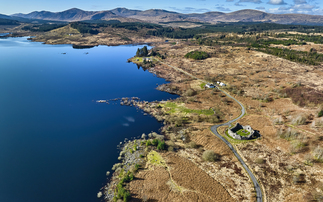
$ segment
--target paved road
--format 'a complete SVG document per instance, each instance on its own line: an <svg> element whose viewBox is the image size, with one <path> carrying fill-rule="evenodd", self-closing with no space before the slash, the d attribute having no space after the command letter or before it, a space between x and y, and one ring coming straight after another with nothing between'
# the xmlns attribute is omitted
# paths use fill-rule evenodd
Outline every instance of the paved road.
<svg viewBox="0 0 323 202"><path fill-rule="evenodd" d="M262 192L259 184L257 180L253 174L247 166L243 160L232 145L229 141L228 141L222 136L218 133L217 128L221 126L228 126L232 123L243 117L245 113L245 109L243 105L237 100L233 97L225 92L221 90L224 93L229 97L236 101L241 107L241 115L238 117L226 123L221 124L212 126L211 129L212 132L229 146L229 147L235 155L245 169L249 175L254 185L256 191L257 197L257 202L262 202L263 200Z"/></svg>
<svg viewBox="0 0 323 202"><path fill-rule="evenodd" d="M245 169L249 175L254 185L256 192L257 198L257 202L262 202L263 200L262 192L258 182L254 175L253 174L247 166L243 160L229 141L228 141L222 136L218 133L217 128L221 126L228 126L232 123L238 120L243 117L245 113L245 109L243 105L236 99L230 95L223 91L217 87L217 88L235 101L241 106L241 115L238 117L226 123L221 124L212 126L211 129L212 132L229 146L229 147L235 155ZM162 62L156 58L159 62L185 74L193 78L201 81L207 83L207 82L194 76L183 70L173 66L167 64L163 62Z"/></svg>

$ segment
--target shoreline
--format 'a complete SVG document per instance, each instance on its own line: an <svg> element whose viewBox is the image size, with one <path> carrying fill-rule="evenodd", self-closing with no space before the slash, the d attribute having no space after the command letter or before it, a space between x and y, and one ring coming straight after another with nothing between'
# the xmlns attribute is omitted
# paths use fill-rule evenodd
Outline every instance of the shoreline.
<svg viewBox="0 0 323 202"><path fill-rule="evenodd" d="M142 45L154 46L155 44L168 43L163 39L160 41L149 41L129 42L109 43L92 43L86 44L88 43L82 44L71 41L67 41L63 43L57 42L49 42L51 41L44 39L40 39L36 37L39 35L35 34L25 34L11 35L14 33L4 33L7 35L0 35L0 39L3 38L11 38L28 37L30 37L26 39L32 42L39 42L43 44L50 45L71 45L77 49L87 49L99 46L109 46L107 47L114 46L129 45L133 46Z"/></svg>

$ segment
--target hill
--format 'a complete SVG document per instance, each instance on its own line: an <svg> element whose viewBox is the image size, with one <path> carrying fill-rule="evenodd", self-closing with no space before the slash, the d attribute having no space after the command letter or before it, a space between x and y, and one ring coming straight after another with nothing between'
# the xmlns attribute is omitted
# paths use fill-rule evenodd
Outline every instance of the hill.
<svg viewBox="0 0 323 202"><path fill-rule="evenodd" d="M122 18L124 22L126 18L132 21L139 20L154 23L164 22L181 21L203 22L215 24L219 22L263 22L283 24L292 24L315 25L323 25L323 16L319 15L291 14L273 14L249 9L241 10L229 13L215 12L208 12L200 14L195 13L189 14L185 14L159 9L152 9L143 11L124 8L118 8L107 11L85 11L75 8L74 8L60 12L37 11L27 14L18 13L11 16L32 19L62 21L73 21L96 20L104 20Z"/></svg>

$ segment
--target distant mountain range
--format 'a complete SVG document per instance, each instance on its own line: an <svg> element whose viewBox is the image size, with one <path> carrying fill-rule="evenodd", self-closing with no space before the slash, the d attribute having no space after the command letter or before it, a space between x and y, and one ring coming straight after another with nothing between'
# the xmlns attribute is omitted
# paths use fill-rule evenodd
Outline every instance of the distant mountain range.
<svg viewBox="0 0 323 202"><path fill-rule="evenodd" d="M215 12L208 12L200 14L195 13L189 14L185 14L158 9L152 9L143 11L139 10L132 10L124 8L118 8L107 11L85 11L75 8L74 8L60 12L39 11L35 11L28 14L24 14L20 13L9 16L15 18L24 18L38 20L63 21L69 22L72 21L97 20L122 19L128 19L131 21L144 21L154 23L178 21L187 21L211 23L214 24L220 22L263 22L283 24L292 24L315 25L323 25L323 16L319 15L291 14L272 14L255 10L247 9L229 13Z"/></svg>

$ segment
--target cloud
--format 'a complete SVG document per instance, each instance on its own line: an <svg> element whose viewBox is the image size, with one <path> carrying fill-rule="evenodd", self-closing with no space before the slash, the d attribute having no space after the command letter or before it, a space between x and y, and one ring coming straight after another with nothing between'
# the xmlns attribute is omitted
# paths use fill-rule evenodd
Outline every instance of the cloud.
<svg viewBox="0 0 323 202"><path fill-rule="evenodd" d="M307 4L307 1L305 0L294 0L294 4L296 5L297 4Z"/></svg>
<svg viewBox="0 0 323 202"><path fill-rule="evenodd" d="M190 13L194 12L199 13L209 12L212 10L205 8L200 8L186 7L182 9L182 8L173 7L169 7L170 9L178 11L184 13Z"/></svg>
<svg viewBox="0 0 323 202"><path fill-rule="evenodd" d="M218 10L221 11L232 11L228 8L225 8L221 6L215 8Z"/></svg>
<svg viewBox="0 0 323 202"><path fill-rule="evenodd" d="M290 13L307 14L315 14L322 15L322 9L320 9L313 5L305 4L296 4L298 5L294 5L287 7L282 7L270 9L267 10L271 13L282 14Z"/></svg>
<svg viewBox="0 0 323 202"><path fill-rule="evenodd" d="M285 5L287 4L283 1L285 0L268 0L270 1L266 3L268 4L277 5Z"/></svg>
<svg viewBox="0 0 323 202"><path fill-rule="evenodd" d="M289 6L283 6L281 7L268 9L267 12L278 14L294 13L303 14L318 15L322 15L323 8L322 10L319 6L310 4L308 2L314 3L315 4L316 2L312 0L307 1L305 0L293 0L294 2L294 4Z"/></svg>
<svg viewBox="0 0 323 202"><path fill-rule="evenodd" d="M245 6L247 5L243 5L238 2L237 2L233 5L238 6Z"/></svg>
<svg viewBox="0 0 323 202"><path fill-rule="evenodd" d="M129 123L123 123L122 125L125 127L129 127Z"/></svg>
<svg viewBox="0 0 323 202"><path fill-rule="evenodd" d="M135 119L132 117L123 117L129 122L135 122Z"/></svg>
<svg viewBox="0 0 323 202"><path fill-rule="evenodd" d="M236 3L252 3L259 4L263 2L260 0L238 0L240 1Z"/></svg>
<svg viewBox="0 0 323 202"><path fill-rule="evenodd" d="M265 7L256 7L256 9L261 10L265 10Z"/></svg>

